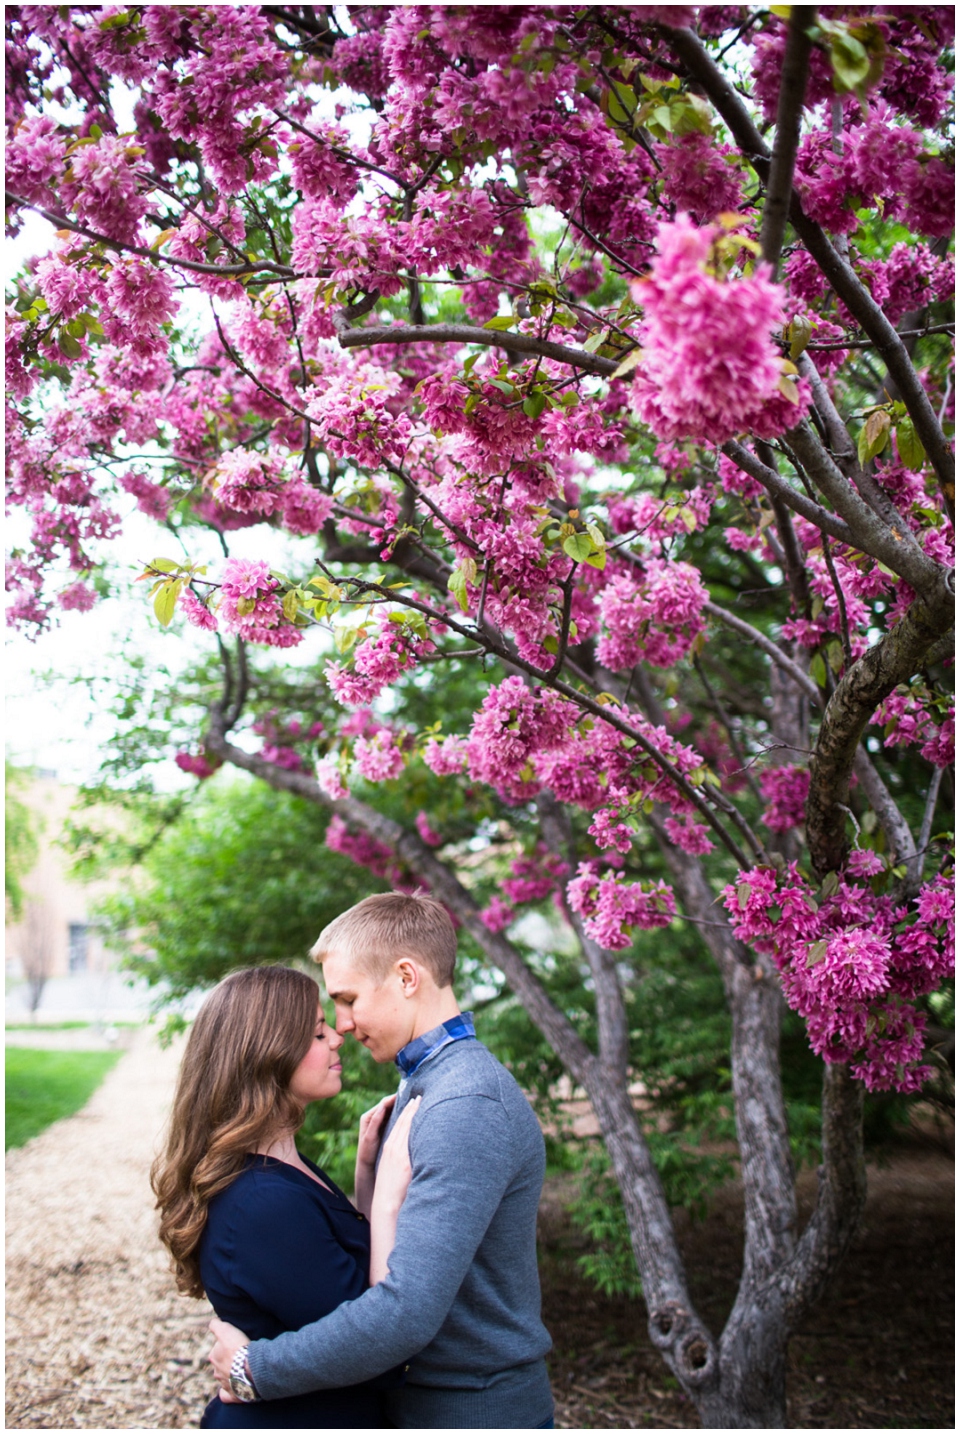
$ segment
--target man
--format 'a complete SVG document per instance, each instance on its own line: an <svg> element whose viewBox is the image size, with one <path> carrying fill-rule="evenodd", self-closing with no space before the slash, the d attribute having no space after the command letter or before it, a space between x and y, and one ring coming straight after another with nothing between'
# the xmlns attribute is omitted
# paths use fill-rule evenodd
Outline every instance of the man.
<svg viewBox="0 0 960 1434"><path fill-rule="evenodd" d="M410 1134L412 1180L400 1214L387 1278L315 1324L268 1341L247 1342L246 1336L218 1320L210 1325L219 1338L211 1356L220 1384L242 1397L268 1399L361 1382L403 1363L410 1364L406 1384L386 1397L395 1427L513 1428L553 1427L552 1400L544 1357L552 1342L540 1319L540 1295L536 1256L536 1217L545 1164L543 1140L535 1116L512 1075L476 1040L470 1013L460 1013L452 985L457 940L448 914L434 899L391 893L368 898L329 924L310 953L321 962L339 1033L351 1032L379 1062L396 1059L402 1078L391 1123L414 1096L423 1097Z"/></svg>

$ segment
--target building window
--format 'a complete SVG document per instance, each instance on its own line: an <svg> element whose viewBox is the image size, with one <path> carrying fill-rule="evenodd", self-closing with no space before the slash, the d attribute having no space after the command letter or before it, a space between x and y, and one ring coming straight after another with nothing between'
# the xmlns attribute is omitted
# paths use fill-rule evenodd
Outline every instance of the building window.
<svg viewBox="0 0 960 1434"><path fill-rule="evenodd" d="M69 923L69 950L68 961L70 974L87 970L88 952L88 926L84 923Z"/></svg>

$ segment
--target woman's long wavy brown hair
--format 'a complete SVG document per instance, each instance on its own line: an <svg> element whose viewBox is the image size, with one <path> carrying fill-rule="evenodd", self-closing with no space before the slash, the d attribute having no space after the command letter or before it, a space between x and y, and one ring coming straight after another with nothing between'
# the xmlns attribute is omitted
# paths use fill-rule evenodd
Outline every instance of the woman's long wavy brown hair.
<svg viewBox="0 0 960 1434"><path fill-rule="evenodd" d="M161 1215L159 1236L171 1252L177 1285L182 1292L200 1298L204 1293L200 1277L198 1251L210 1200L237 1177L250 1153L286 1132L300 1128L304 1107L289 1093L289 1082L315 1036L319 995L317 983L305 974L286 967L265 966L232 973L207 996L193 1024L181 1064L165 1150L154 1162L150 1180Z"/></svg>

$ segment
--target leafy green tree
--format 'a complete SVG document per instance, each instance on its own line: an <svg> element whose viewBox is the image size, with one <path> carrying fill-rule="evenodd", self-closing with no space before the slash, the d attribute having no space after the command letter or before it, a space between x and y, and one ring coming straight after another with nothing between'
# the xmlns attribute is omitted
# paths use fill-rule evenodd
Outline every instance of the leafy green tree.
<svg viewBox="0 0 960 1434"><path fill-rule="evenodd" d="M34 866L38 851L36 818L17 794L28 774L7 761L5 765L5 895L13 920L19 920L23 912L24 898L23 879Z"/></svg>

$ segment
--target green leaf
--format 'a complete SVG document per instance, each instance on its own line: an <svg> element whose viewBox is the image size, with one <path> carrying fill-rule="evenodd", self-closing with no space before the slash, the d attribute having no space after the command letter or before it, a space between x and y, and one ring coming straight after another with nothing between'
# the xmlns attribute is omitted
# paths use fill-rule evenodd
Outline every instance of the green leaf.
<svg viewBox="0 0 960 1434"><path fill-rule="evenodd" d="M462 613L468 612L468 597L467 590L468 584L475 584L477 576L477 566L475 561L470 557L459 562L448 580L447 587L454 596Z"/></svg>
<svg viewBox="0 0 960 1434"><path fill-rule="evenodd" d="M538 418L543 412L547 406L547 396L541 391L535 391L527 396L523 402L522 408L525 415L532 419Z"/></svg>
<svg viewBox="0 0 960 1434"><path fill-rule="evenodd" d="M597 569L601 570L605 569L607 562L607 552L605 546L599 550L592 553L585 559L586 564Z"/></svg>
<svg viewBox="0 0 960 1434"><path fill-rule="evenodd" d="M825 687L826 683L826 667L822 656L817 652L810 661L810 675L819 687Z"/></svg>
<svg viewBox="0 0 960 1434"><path fill-rule="evenodd" d="M483 328L501 331L505 331L511 329L516 326L518 319L514 314L507 316L497 316L484 323Z"/></svg>
<svg viewBox="0 0 960 1434"><path fill-rule="evenodd" d="M741 911L745 911L752 893L752 886L746 882L741 882L737 888L737 899L738 907Z"/></svg>
<svg viewBox="0 0 960 1434"><path fill-rule="evenodd" d="M587 561L594 554L594 545L592 539L585 533L576 533L565 538L562 544L563 551L574 561L579 563Z"/></svg>
<svg viewBox="0 0 960 1434"><path fill-rule="evenodd" d="M862 466L883 451L889 440L891 425L891 415L883 409L875 409L868 416L858 435L857 446L858 458Z"/></svg>
<svg viewBox="0 0 960 1434"><path fill-rule="evenodd" d="M82 344L65 330L61 330L57 340L60 351L67 359L80 359L83 354Z"/></svg>
<svg viewBox="0 0 960 1434"><path fill-rule="evenodd" d="M609 378L614 379L622 377L634 370L641 362L643 358L643 350L639 348L634 348L619 364Z"/></svg>
<svg viewBox="0 0 960 1434"><path fill-rule="evenodd" d="M495 378L488 381L496 388L508 396L513 396L516 391L513 385L501 379Z"/></svg>
<svg viewBox="0 0 960 1434"><path fill-rule="evenodd" d="M924 448L917 435L913 421L908 415L899 420L896 426L896 436L898 453L901 461L907 468L916 471L922 468L926 457Z"/></svg>
<svg viewBox="0 0 960 1434"><path fill-rule="evenodd" d="M299 592L295 589L292 589L284 595L282 602L282 612L289 622L294 622L301 605Z"/></svg>
<svg viewBox="0 0 960 1434"><path fill-rule="evenodd" d="M169 626L175 610L178 597L183 585L183 579L177 579L163 584L159 589L154 600L154 609L161 626L165 627Z"/></svg>
<svg viewBox="0 0 960 1434"><path fill-rule="evenodd" d="M788 336L790 343L789 356L792 361L796 361L804 351L809 343L813 332L813 326L805 316L795 316L791 321L788 328Z"/></svg>
<svg viewBox="0 0 960 1434"><path fill-rule="evenodd" d="M162 558L158 558L150 561L147 567L147 572L170 573L179 571L180 563Z"/></svg>
<svg viewBox="0 0 960 1434"><path fill-rule="evenodd" d="M817 964L825 958L827 947L827 941L823 939L811 943L808 947L806 961L806 967L809 968Z"/></svg>
<svg viewBox="0 0 960 1434"><path fill-rule="evenodd" d="M835 895L839 889L840 881L837 872L831 870L824 878L821 884L820 891L821 898L826 898Z"/></svg>
<svg viewBox="0 0 960 1434"><path fill-rule="evenodd" d="M607 335L605 329L600 329L590 335L583 345L584 352L595 353L606 341Z"/></svg>

